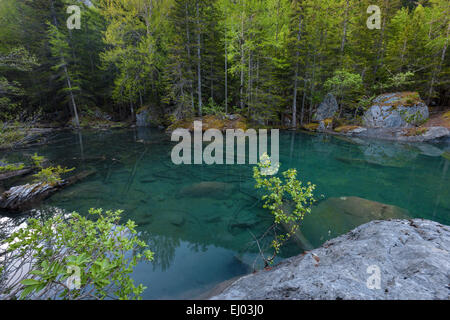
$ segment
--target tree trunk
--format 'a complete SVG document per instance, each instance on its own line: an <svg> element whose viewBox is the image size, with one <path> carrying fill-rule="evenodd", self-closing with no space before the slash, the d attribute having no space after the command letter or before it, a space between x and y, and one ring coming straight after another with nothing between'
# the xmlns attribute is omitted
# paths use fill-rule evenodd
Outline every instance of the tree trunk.
<svg viewBox="0 0 450 320"><path fill-rule="evenodd" d="M247 93L248 99L247 97L248 103L248 116L250 116L252 104L252 76L251 72L252 68L252 53L253 52L249 51L248 66L248 84Z"/></svg>
<svg viewBox="0 0 450 320"><path fill-rule="evenodd" d="M302 104L300 120L300 124L303 125L304 113L306 98L307 85L307 81L305 77L304 82L304 87L302 100Z"/></svg>
<svg viewBox="0 0 450 320"><path fill-rule="evenodd" d="M191 57L190 46L191 46L190 39L189 22L188 18L189 16L188 9L188 5L186 1L185 6L186 27L187 45L188 58L189 64L191 61ZM192 78L190 77L189 81L191 89L190 91L191 101L191 105L193 112L195 109L194 102L194 98ZM190 63L188 67L189 72L193 72L192 71Z"/></svg>
<svg viewBox="0 0 450 320"><path fill-rule="evenodd" d="M214 85L213 68L213 61L211 58L210 69L210 73L211 89L210 87L211 95L210 93L212 101L214 101Z"/></svg>
<svg viewBox="0 0 450 320"><path fill-rule="evenodd" d="M376 80L376 75L378 71L382 66L382 64L384 53L384 39L385 35L386 19L389 13L389 7L388 5L389 1L385 1L385 11L386 11L383 15L383 17L381 29L380 39L377 50L378 53L375 67L374 72L374 80Z"/></svg>
<svg viewBox="0 0 450 320"><path fill-rule="evenodd" d="M244 83L244 36L244 19L243 10L241 13L241 30L240 43L241 59L241 63L240 84L240 105L241 111L243 111L244 105L244 97L243 93Z"/></svg>
<svg viewBox="0 0 450 320"><path fill-rule="evenodd" d="M63 67L67 85L70 93L71 103L72 103L73 111L75 119L75 124L78 129L80 126L80 124L76 105L74 95L72 91L71 82L69 74L67 69L67 65L64 58L62 51L60 54L61 56L61 60L64 67ZM54 22L54 26L57 28L58 25L55 12L54 11L54 1L52 0L51 3L51 10Z"/></svg>
<svg viewBox="0 0 450 320"><path fill-rule="evenodd" d="M72 91L71 80L70 82L70 77L67 70L67 66L64 64L64 70L66 78L67 85L69 90L72 104L73 108L73 112L74 114L76 127L79 128L80 126L78 114L74 96ZM65 64L64 58L62 58L63 64L64 62Z"/></svg>
<svg viewBox="0 0 450 320"><path fill-rule="evenodd" d="M349 0L347 0L346 3L345 15L344 22L343 31L343 35L341 45L341 55L343 56L345 45L347 33L348 18L349 4Z"/></svg>
<svg viewBox="0 0 450 320"><path fill-rule="evenodd" d="M199 9L199 5L197 0L196 3L196 13L198 34L197 35L197 57L198 59L197 64L198 92L198 98L199 107L198 109L200 118L202 115L202 91L201 70L201 36L200 32L201 30L200 26Z"/></svg>
<svg viewBox="0 0 450 320"><path fill-rule="evenodd" d="M129 96L130 105L131 121L134 122L135 120L135 115L134 108L131 96L131 89L130 92L130 98Z"/></svg>
<svg viewBox="0 0 450 320"><path fill-rule="evenodd" d="M444 46L442 50L441 57L439 64L437 68L433 73L430 85L429 93L428 95L427 102L428 106L431 102L431 100L433 93L433 89L436 79L440 72L445 58L446 52L448 46L448 42L450 30L450 23L449 23L447 28L446 39Z"/></svg>
<svg viewBox="0 0 450 320"><path fill-rule="evenodd" d="M226 29L225 31L225 71L224 69L225 73L225 112L227 115L228 111L228 79L227 72L228 68L227 55L227 44L226 33Z"/></svg>
<svg viewBox="0 0 450 320"><path fill-rule="evenodd" d="M294 82L294 95L293 99L292 116L292 127L295 128L297 127L297 89L298 81L299 65L300 47L299 49L301 37L302 23L302 17L303 16L299 15L299 22L298 29L297 42L296 63L295 75Z"/></svg>

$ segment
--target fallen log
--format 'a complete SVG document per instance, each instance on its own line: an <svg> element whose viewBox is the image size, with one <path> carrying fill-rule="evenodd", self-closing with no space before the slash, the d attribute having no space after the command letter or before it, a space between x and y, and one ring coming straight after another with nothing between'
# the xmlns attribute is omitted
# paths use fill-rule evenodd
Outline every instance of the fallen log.
<svg viewBox="0 0 450 320"><path fill-rule="evenodd" d="M33 168L23 168L25 169L11 171L0 173L0 181L6 180L12 178L25 175L31 173L33 170Z"/></svg>
<svg viewBox="0 0 450 320"><path fill-rule="evenodd" d="M39 202L49 197L54 193L83 179L95 173L95 170L90 170L86 171L83 171L56 184L43 183L27 184L13 187L3 193L0 197L0 209L11 211L23 211L31 208Z"/></svg>

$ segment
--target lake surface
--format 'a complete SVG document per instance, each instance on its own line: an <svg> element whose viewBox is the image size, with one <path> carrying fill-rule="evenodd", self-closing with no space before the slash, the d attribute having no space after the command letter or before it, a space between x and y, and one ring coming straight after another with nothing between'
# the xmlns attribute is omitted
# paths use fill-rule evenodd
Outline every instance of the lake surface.
<svg viewBox="0 0 450 320"><path fill-rule="evenodd" d="M251 271L249 267L258 256L258 251L252 235L259 237L272 225L271 215L263 208L254 186L251 165L172 165L170 154L174 144L166 134L157 130L143 128L135 130L64 132L56 133L47 145L5 152L0 157L12 162L22 161L35 152L46 157L53 163L82 170L95 169L96 174L56 194L44 202L38 209L45 212L53 212L56 207L68 212L76 211L84 215L90 208L123 209L125 217L136 221L140 235L155 253L155 262L138 264L133 275L134 280L149 287L142 296L146 299L194 299L220 282ZM371 140L358 140L332 136L301 133L280 132L280 153L281 171L296 167L301 181L310 181L316 185L317 208L327 208L327 204L352 199L352 208L343 209L350 217L356 213L354 224L367 208L360 198L370 200L369 207L379 208L384 212L387 207L378 203L390 205L411 217L426 218L450 225L449 161L439 154L449 146L424 144L411 145ZM347 230L349 221L340 220L340 214L335 215L328 226L322 216L314 210L306 219L302 231L307 241L315 247ZM290 241L279 258L284 258L301 253L303 249L294 241ZM319 234L320 228L326 228L327 234ZM5 188L18 181L9 181Z"/></svg>

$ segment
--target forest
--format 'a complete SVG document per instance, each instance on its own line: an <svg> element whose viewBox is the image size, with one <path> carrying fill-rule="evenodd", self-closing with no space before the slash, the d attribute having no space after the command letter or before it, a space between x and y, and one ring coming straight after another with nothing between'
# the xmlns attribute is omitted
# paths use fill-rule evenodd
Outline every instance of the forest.
<svg viewBox="0 0 450 320"><path fill-rule="evenodd" d="M450 0L0 0L0 300L33 299L149 299L351 300L358 299L397 300L448 299L450 264L450 58ZM226 130L225 145L221 133Z"/></svg>
<svg viewBox="0 0 450 320"><path fill-rule="evenodd" d="M321 0L92 0L88 1L64 0L0 0L0 117L1 121L25 121L35 119L62 122L71 120L78 126L80 117L101 110L116 120L135 120L136 113L143 108L149 108L158 113L165 122L220 112L240 114L257 123L279 125L287 118L293 128L310 122L314 111L327 93L332 92L338 99L341 116L358 117L376 95L386 92L417 91L428 105L446 106L449 102L450 60L447 53L450 29L448 0ZM67 27L71 15L66 9L73 4L80 8L79 29ZM372 5L380 7L379 28L369 28L371 16L367 9Z"/></svg>

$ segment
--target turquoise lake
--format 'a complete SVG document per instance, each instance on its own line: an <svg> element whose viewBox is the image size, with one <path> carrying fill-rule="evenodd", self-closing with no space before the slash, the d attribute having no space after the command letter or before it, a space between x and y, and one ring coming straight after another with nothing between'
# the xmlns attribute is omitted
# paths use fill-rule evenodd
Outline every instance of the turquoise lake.
<svg viewBox="0 0 450 320"><path fill-rule="evenodd" d="M123 209L125 218L136 221L140 237L146 241L155 253L155 262L138 264L133 274L135 281L149 287L143 294L143 299L187 299L199 297L220 282L253 271L249 265L258 258L258 251L252 235L261 236L273 223L272 216L263 207L252 176L252 165L174 165L170 157L173 144L168 135L155 129L140 128L135 130L64 132L55 133L48 144L24 149L1 152L0 158L13 162L21 161L36 152L54 163L80 170L96 170L95 174L47 199L38 209L50 213L57 208L67 212L87 213L88 208ZM436 144L404 144L374 140L361 140L326 135L289 132L280 132L280 171L296 167L300 181L316 183L317 209L307 216L301 230L308 243L314 247L320 246L323 242L344 232L365 215L373 208L374 212L400 212L410 217L429 219L450 225L450 162L441 155L449 146ZM301 253L304 249L295 241L290 241L280 254L280 259ZM338 207L333 217L324 223L323 211L337 203ZM8 218L21 219L28 213L17 215L7 213ZM339 210L341 202L345 217L356 217L342 219ZM18 180L0 187L7 188Z"/></svg>

